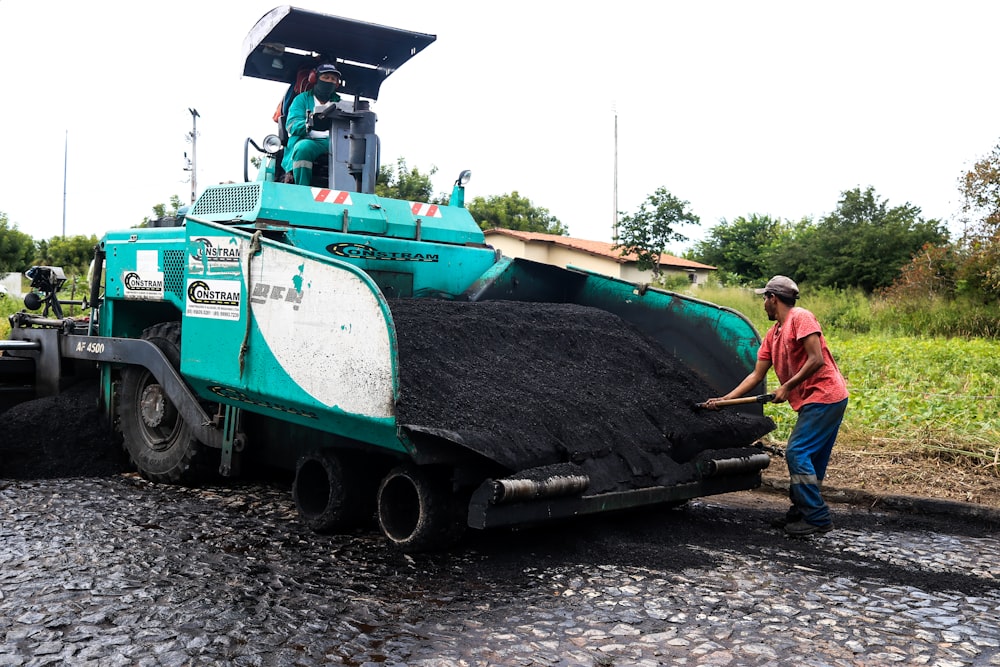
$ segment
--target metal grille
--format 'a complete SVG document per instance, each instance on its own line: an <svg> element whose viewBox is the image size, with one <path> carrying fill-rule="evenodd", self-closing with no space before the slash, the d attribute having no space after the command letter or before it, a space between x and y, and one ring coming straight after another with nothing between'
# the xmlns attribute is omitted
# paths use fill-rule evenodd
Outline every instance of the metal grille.
<svg viewBox="0 0 1000 667"><path fill-rule="evenodd" d="M256 183L249 183L225 187L217 187L207 190L197 201L191 213L192 216L214 216L223 215L228 219L247 213L255 211L260 201L261 185Z"/></svg>
<svg viewBox="0 0 1000 667"><path fill-rule="evenodd" d="M163 250L163 257L164 281L164 290L174 292L180 301L184 301L184 272L185 252L178 250Z"/></svg>

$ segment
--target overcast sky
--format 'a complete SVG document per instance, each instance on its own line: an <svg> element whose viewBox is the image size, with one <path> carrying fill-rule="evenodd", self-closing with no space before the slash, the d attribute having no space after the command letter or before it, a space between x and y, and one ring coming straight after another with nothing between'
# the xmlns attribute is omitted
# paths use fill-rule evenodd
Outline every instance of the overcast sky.
<svg viewBox="0 0 1000 667"><path fill-rule="evenodd" d="M842 191L871 185L890 205L915 204L926 218L957 219L959 175L1000 141L996 38L1000 4L991 0L790 2L620 0L602 5L515 0L480 2L382 0L364 3L300 0L295 6L437 35L437 41L387 79L375 108L384 164L402 156L425 173L436 166L435 191L447 191L461 169L473 170L468 198L518 191L559 218L576 237L610 241L614 210L615 120L617 116L618 210L630 212L662 185L700 216L703 228L682 230L697 239L720 220L757 213L795 220L832 212ZM242 178L244 139L273 133L272 113L284 87L242 77L241 46L247 31L276 4L271 0L173 0L162 2L0 0L0 117L5 157L0 163L0 211L37 240L62 234L65 166L65 232L88 235L135 225L174 193L188 201L192 190L183 161L193 123L189 108L198 109L198 187Z"/></svg>

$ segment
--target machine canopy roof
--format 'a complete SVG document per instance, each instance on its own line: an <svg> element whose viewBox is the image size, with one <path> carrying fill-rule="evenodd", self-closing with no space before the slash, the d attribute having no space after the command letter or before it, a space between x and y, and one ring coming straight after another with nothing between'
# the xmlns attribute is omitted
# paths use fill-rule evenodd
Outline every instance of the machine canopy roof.
<svg viewBox="0 0 1000 667"><path fill-rule="evenodd" d="M305 10L285 5L275 8L262 17L248 34L243 43L244 76L295 84L298 71L326 62L335 62L344 79L340 93L376 100L382 83L389 75L435 40L435 36Z"/></svg>

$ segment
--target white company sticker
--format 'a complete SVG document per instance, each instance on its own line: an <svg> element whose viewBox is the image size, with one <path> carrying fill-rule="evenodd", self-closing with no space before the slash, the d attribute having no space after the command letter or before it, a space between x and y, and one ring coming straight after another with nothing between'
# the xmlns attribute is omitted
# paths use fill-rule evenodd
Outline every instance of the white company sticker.
<svg viewBox="0 0 1000 667"><path fill-rule="evenodd" d="M201 279L188 279L186 294L185 316L213 319L240 320L242 293L240 281Z"/></svg>
<svg viewBox="0 0 1000 667"><path fill-rule="evenodd" d="M147 271L127 271L122 275L123 293L124 298L130 300L164 300L164 276L162 272L146 270Z"/></svg>
<svg viewBox="0 0 1000 667"><path fill-rule="evenodd" d="M241 255L240 242L233 236L203 236L191 239L188 258L189 269L193 271L208 271L221 268L239 268Z"/></svg>

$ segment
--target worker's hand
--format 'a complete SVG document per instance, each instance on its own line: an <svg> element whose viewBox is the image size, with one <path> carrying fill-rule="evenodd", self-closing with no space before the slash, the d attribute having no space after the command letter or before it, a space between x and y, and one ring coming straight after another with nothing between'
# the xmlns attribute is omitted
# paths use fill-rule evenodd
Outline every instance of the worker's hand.
<svg viewBox="0 0 1000 667"><path fill-rule="evenodd" d="M701 406L705 409L716 410L720 409L716 402L722 399L724 397L714 397L706 400Z"/></svg>
<svg viewBox="0 0 1000 667"><path fill-rule="evenodd" d="M307 115L305 123L307 133L313 129L313 112L309 111Z"/></svg>
<svg viewBox="0 0 1000 667"><path fill-rule="evenodd" d="M782 403L787 401L788 397L789 390L784 387L784 385L780 385L773 393L774 397L771 402L774 403Z"/></svg>

